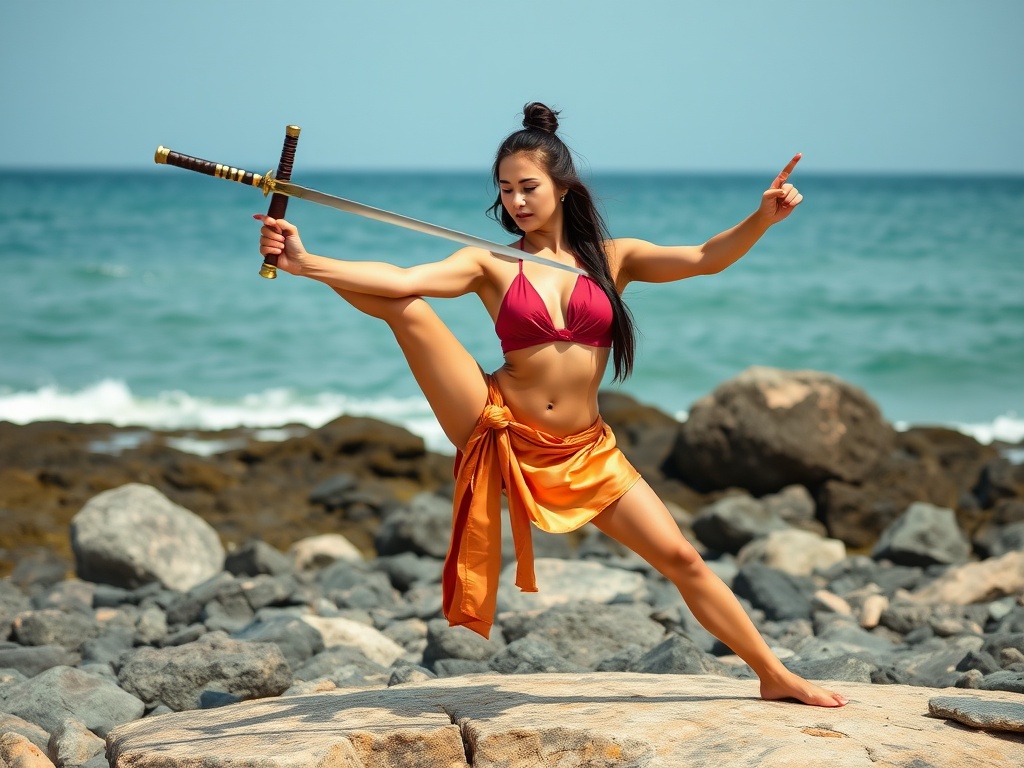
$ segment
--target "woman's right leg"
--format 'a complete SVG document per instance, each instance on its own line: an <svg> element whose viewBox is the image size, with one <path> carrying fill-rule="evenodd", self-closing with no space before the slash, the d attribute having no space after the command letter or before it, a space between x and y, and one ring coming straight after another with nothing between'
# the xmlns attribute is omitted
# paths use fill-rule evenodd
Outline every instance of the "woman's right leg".
<svg viewBox="0 0 1024 768"><path fill-rule="evenodd" d="M358 310L387 322L404 354L414 376L445 434L457 449L464 449L487 402L488 390L484 375L478 364L424 299L417 297L390 298L347 291L335 288L335 292Z"/></svg>

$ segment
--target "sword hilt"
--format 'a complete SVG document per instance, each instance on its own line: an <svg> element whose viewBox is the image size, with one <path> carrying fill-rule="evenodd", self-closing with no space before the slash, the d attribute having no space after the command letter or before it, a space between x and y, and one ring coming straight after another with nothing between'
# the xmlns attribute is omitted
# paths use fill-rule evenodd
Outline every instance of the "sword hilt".
<svg viewBox="0 0 1024 768"><path fill-rule="evenodd" d="M285 182L290 181L300 130L300 126L290 125L286 129L286 134L277 171L274 175L274 178ZM276 219L280 219L284 217L286 211L288 198L284 195L274 193L271 198L267 216ZM278 256L269 254L264 257L264 262L259 272L260 276L270 279L276 279Z"/></svg>
<svg viewBox="0 0 1024 768"><path fill-rule="evenodd" d="M263 188L267 177L241 169L179 153L162 146L158 146L154 159L156 163L176 166L184 169L257 187Z"/></svg>

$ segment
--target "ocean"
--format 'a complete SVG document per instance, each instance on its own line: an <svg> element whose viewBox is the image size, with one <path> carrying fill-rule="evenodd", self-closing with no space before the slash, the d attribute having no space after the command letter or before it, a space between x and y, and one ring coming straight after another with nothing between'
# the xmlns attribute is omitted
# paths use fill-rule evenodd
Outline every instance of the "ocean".
<svg viewBox="0 0 1024 768"><path fill-rule="evenodd" d="M283 274L273 282L259 277L258 225L250 216L267 208L258 191L170 167L142 172L10 171L0 175L0 203L7 212L0 284L0 420L100 422L164 429L276 428L288 424L320 425L344 413L369 415L408 427L436 450L452 453L384 324L355 312L324 286ZM692 402L751 365L828 371L865 390L895 425L948 425L987 440L1024 441L1024 177L894 177L822 175L799 170L793 178L805 196L805 203L740 261L721 274L665 285L631 285L625 296L640 330L635 374L616 389L683 419ZM770 177L730 175L596 174L590 180L613 234L666 244L699 243L753 211ZM494 196L486 168L477 173L301 173L297 167L294 182L502 242L511 239L483 214ZM323 255L409 265L444 258L456 244L293 200L287 217L300 226L307 248ZM500 349L489 318L474 296L431 302L487 371L502 365Z"/></svg>

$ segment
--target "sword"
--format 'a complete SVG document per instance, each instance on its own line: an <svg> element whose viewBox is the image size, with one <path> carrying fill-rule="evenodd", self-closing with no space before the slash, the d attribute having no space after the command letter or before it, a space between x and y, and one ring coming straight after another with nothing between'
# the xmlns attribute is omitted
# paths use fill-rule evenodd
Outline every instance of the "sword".
<svg viewBox="0 0 1024 768"><path fill-rule="evenodd" d="M290 172L299 130L298 126L288 126L281 164L277 174L272 171L262 175L175 152L161 145L156 150L154 159L156 163L170 165L259 188L266 195L273 195L268 216L282 219L287 198L293 197L367 218L486 250L496 255L517 260L521 259L561 269L578 274L585 274L584 270L458 231L291 183ZM260 271L261 276L272 279L276 276L276 257L268 257Z"/></svg>

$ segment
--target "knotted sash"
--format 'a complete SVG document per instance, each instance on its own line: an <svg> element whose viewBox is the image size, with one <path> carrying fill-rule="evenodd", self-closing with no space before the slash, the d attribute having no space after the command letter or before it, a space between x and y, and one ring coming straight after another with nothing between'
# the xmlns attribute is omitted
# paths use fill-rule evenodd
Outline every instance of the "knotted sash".
<svg viewBox="0 0 1024 768"><path fill-rule="evenodd" d="M537 591L530 521L546 532L561 533L578 529L626 492L641 477L616 447L614 435L600 417L587 430L564 437L553 436L514 421L493 376L487 376L488 402L464 451L457 457L452 536L443 571L443 610L451 626L463 625L488 638L493 621L501 563L501 492L506 490L517 563L516 584L522 591Z"/></svg>

